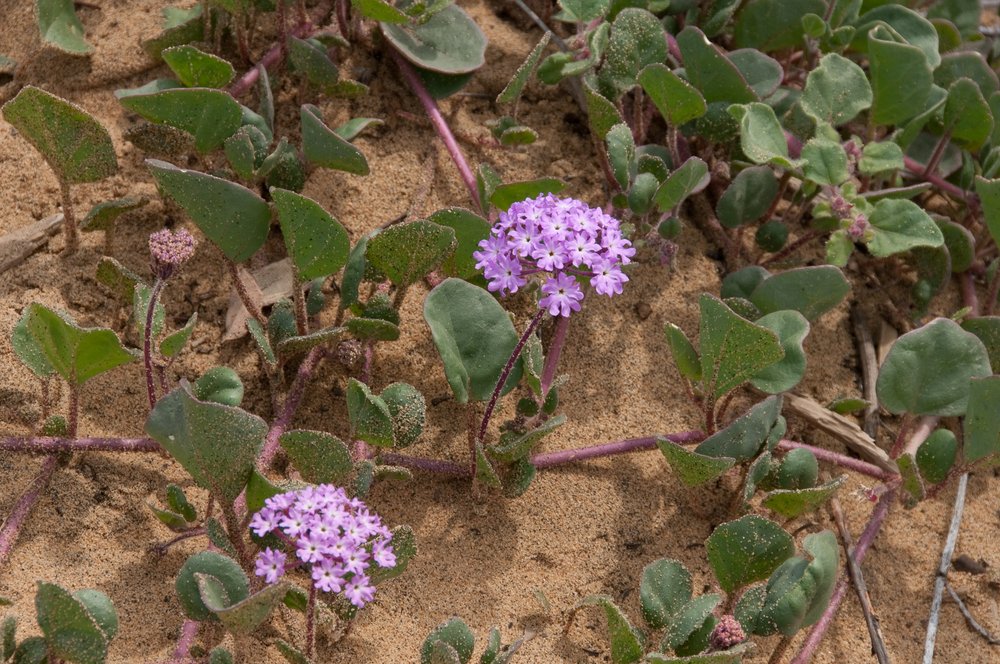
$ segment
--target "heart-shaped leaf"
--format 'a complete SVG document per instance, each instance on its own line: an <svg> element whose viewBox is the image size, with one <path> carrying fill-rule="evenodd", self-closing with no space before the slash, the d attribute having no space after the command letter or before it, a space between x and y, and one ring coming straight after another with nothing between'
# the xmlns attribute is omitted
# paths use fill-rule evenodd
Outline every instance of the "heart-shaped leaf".
<svg viewBox="0 0 1000 664"><path fill-rule="evenodd" d="M402 448L413 444L419 438L423 431L426 415L426 407L425 400L421 392L408 383L398 382L386 387L380 395L388 409L392 420L393 444L394 448Z"/></svg>
<svg viewBox="0 0 1000 664"><path fill-rule="evenodd" d="M38 624L45 638L49 654L56 657L81 664L103 664L106 659L108 638L98 623L81 601L59 586L51 583L39 582L35 598L35 604Z"/></svg>
<svg viewBox="0 0 1000 664"><path fill-rule="evenodd" d="M691 599L692 586L691 575L681 562L669 559L660 559L646 566L643 570L640 585L640 601L643 617L651 629L661 629L668 625L674 617Z"/></svg>
<svg viewBox="0 0 1000 664"><path fill-rule="evenodd" d="M176 88L149 94L127 96L118 100L123 106L149 121L170 126L188 133L194 137L196 150L206 153L222 145L226 139L235 133L241 126L242 112L240 105L226 92L207 88Z"/></svg>
<svg viewBox="0 0 1000 664"><path fill-rule="evenodd" d="M771 632L776 629L786 636L791 636L801 628L815 623L826 609L840 573L839 560L839 548L836 537L829 530L807 536L803 542L803 548L813 556L811 562L797 556L785 562L768 581L762 618L771 624Z"/></svg>
<svg viewBox="0 0 1000 664"><path fill-rule="evenodd" d="M391 447L393 443L393 432L392 417L387 405L380 397L372 393L366 384L351 378L347 388L347 404L352 427L353 436L371 444L382 447Z"/></svg>
<svg viewBox="0 0 1000 664"><path fill-rule="evenodd" d="M736 520L722 524L715 529L706 542L706 548L709 562L721 587L728 593L768 577L782 563L794 554L794 540L778 524L755 515L748 515Z"/></svg>
<svg viewBox="0 0 1000 664"><path fill-rule="evenodd" d="M645 66L656 63L662 63L667 57L667 45L662 24L659 19L648 11L637 7L625 7L617 15L611 25L605 57L598 79L602 90L608 89L617 98L636 85L639 72Z"/></svg>
<svg viewBox="0 0 1000 664"><path fill-rule="evenodd" d="M449 5L421 24L397 25L384 22L380 24L383 33L392 46L398 50L405 58L418 67L446 74L457 74L475 71L484 64L487 39L477 25L462 9L455 5Z"/></svg>
<svg viewBox="0 0 1000 664"><path fill-rule="evenodd" d="M784 352L784 358L757 372L750 381L756 388L771 394L776 394L790 390L802 380L806 369L806 355L802 345L810 329L809 323L803 315L793 310L771 312L755 321L756 325L769 329L775 333Z"/></svg>
<svg viewBox="0 0 1000 664"><path fill-rule="evenodd" d="M818 478L819 471L817 458L812 451L802 448L797 448L788 452L782 460L773 479L773 483L781 489L792 490L810 488L814 486Z"/></svg>
<svg viewBox="0 0 1000 664"><path fill-rule="evenodd" d="M246 575L237 563L227 556L211 551L202 551L189 557L179 572L174 585L185 616L195 621L217 620L216 616L203 602L199 588L197 576L207 576L213 578L220 585L227 599L227 603L237 603L249 596L249 582Z"/></svg>
<svg viewBox="0 0 1000 664"><path fill-rule="evenodd" d="M918 448L915 458L920 474L926 481L932 484L937 484L945 481L956 460L958 444L954 433L947 429L936 429ZM966 428L968 428L969 418L966 417ZM968 438L966 438L966 450L968 450Z"/></svg>
<svg viewBox="0 0 1000 664"><path fill-rule="evenodd" d="M676 650L679 655L681 650L687 650L689 642L698 630L710 619L714 623L714 618L709 619L712 612L721 600L720 595L712 593L698 597L688 602L677 611L670 621L661 643L661 650ZM704 650L705 646L691 647L696 653Z"/></svg>
<svg viewBox="0 0 1000 664"><path fill-rule="evenodd" d="M707 106L704 98L698 90L661 63L655 63L645 67L638 75L637 80L661 114L671 125L680 126L705 114Z"/></svg>
<svg viewBox="0 0 1000 664"><path fill-rule="evenodd" d="M136 359L136 355L125 349L112 330L101 328L81 328L66 314L61 314L36 303L29 306L24 318L26 331L36 348L41 351L48 365L69 383L78 386L95 376ZM36 370L45 367L33 359L29 366Z"/></svg>
<svg viewBox="0 0 1000 664"><path fill-rule="evenodd" d="M709 41L697 27L688 26L678 34L676 38L685 66L686 75L691 84L702 93L706 102L748 103L757 101L757 96L746 81L740 72L719 47Z"/></svg>
<svg viewBox="0 0 1000 664"><path fill-rule="evenodd" d="M268 618L275 607L282 602L288 590L288 584L279 582L268 586L238 602L228 602L221 605L215 601L220 596L211 592L213 583L222 588L222 583L212 576L199 574L196 577L203 602L219 619L226 628L235 634L249 634L259 626Z"/></svg>
<svg viewBox="0 0 1000 664"><path fill-rule="evenodd" d="M271 192L287 248L301 280L309 280L334 274L347 263L350 241L344 227L316 202L302 195L282 189L272 188Z"/></svg>
<svg viewBox="0 0 1000 664"><path fill-rule="evenodd" d="M719 198L715 211L721 224L729 229L759 220L767 213L778 194L779 184L772 169L766 166L756 166L742 169Z"/></svg>
<svg viewBox="0 0 1000 664"><path fill-rule="evenodd" d="M81 589L72 594L73 598L82 604L104 634L109 643L118 632L119 624L117 612L111 599L105 593L92 589Z"/></svg>
<svg viewBox="0 0 1000 664"><path fill-rule="evenodd" d="M813 182L823 185L837 186L849 179L848 160L847 155L840 142L824 138L817 137L810 140L803 146L801 156L805 163L803 167L805 177Z"/></svg>
<svg viewBox="0 0 1000 664"><path fill-rule="evenodd" d="M399 287L405 287L421 279L439 266L454 250L457 243L454 230L425 220L393 225L371 238L367 245L366 260Z"/></svg>
<svg viewBox="0 0 1000 664"><path fill-rule="evenodd" d="M755 458L768 440L770 434L778 422L782 404L782 397L772 396L750 408L747 412L732 422L724 429L714 434L701 443L695 450L697 454L705 456L741 460L749 460Z"/></svg>
<svg viewBox="0 0 1000 664"><path fill-rule="evenodd" d="M701 314L699 342L703 381L706 392L714 398L718 398L749 380L761 370L779 361L784 354L776 334L770 330L754 324L740 317L720 300L708 294L702 294L700 301Z"/></svg>
<svg viewBox="0 0 1000 664"><path fill-rule="evenodd" d="M937 247L944 244L944 237L938 226L922 208L912 201L904 200L885 199L878 202L869 218L873 231L872 239L868 243L868 247L873 255L882 257L905 251L915 247Z"/></svg>
<svg viewBox="0 0 1000 664"><path fill-rule="evenodd" d="M440 271L446 275L471 280L481 273L475 268L476 260L472 254L479 249L479 242L488 238L492 226L486 219L468 210L461 208L446 208L431 214L427 220L440 226L454 229L457 243L454 252L441 264Z"/></svg>
<svg viewBox="0 0 1000 664"><path fill-rule="evenodd" d="M679 476L684 484L688 486L699 486L717 478L734 466L736 462L735 458L703 455L663 438L657 438L657 445L672 468Z"/></svg>
<svg viewBox="0 0 1000 664"><path fill-rule="evenodd" d="M357 175L367 175L370 171L366 158L360 150L325 125L318 109L310 105L304 105L301 110L302 139L304 155L307 161L322 167L343 171Z"/></svg>
<svg viewBox="0 0 1000 664"><path fill-rule="evenodd" d="M326 483L339 484L348 476L354 467L347 447L341 440L330 434L323 432L299 430L283 433L279 441L294 466L307 482L318 484Z"/></svg>
<svg viewBox="0 0 1000 664"><path fill-rule="evenodd" d="M840 304L850 290L850 284L839 269L833 266L815 266L798 268L767 277L757 285L748 298L763 314L767 314L787 309L798 311L810 322Z"/></svg>
<svg viewBox="0 0 1000 664"><path fill-rule="evenodd" d="M202 51L190 45L181 45L165 49L161 53L161 57L183 84L188 87L221 88L229 84L235 74L233 66L225 60L216 56Z"/></svg>

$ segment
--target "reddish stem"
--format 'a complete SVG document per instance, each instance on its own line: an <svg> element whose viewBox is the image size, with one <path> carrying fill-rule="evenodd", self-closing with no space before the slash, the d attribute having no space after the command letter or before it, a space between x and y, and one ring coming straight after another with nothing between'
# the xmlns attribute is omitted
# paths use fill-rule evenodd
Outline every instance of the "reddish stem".
<svg viewBox="0 0 1000 664"><path fill-rule="evenodd" d="M848 581L846 575L841 575L834 593L826 610L810 632L800 651L790 664L806 664L810 661L823 638L833 621L847 591ZM860 564L878 533L896 496L896 490L892 489L883 494L878 502L866 527L859 538L854 550L853 558L856 563Z"/></svg>
<svg viewBox="0 0 1000 664"><path fill-rule="evenodd" d="M967 203L972 204L978 204L978 198L974 193L968 192L953 184L936 174L932 173L924 174L924 166L910 157L904 156L904 167L914 176L929 182L940 189L941 191Z"/></svg>
<svg viewBox="0 0 1000 664"><path fill-rule="evenodd" d="M83 452L92 451L115 452L153 452L160 451L160 446L154 441L148 438L60 438L40 437L36 438L24 437L5 437L0 439L0 452L14 452L34 454L53 454L63 452Z"/></svg>
<svg viewBox="0 0 1000 664"><path fill-rule="evenodd" d="M272 462L278 450L280 437L289 427L296 411L300 404L306 387L313 372L326 355L326 347L319 346L312 349L300 366L286 397L281 411L273 423L266 436L264 445L258 461L258 468L267 469Z"/></svg>
<svg viewBox="0 0 1000 664"><path fill-rule="evenodd" d="M546 357L541 378L541 387L543 399L547 397L550 388L553 382L563 346L564 346L568 330L570 317L566 316L561 316L557 318L555 330L548 354Z"/></svg>
<svg viewBox="0 0 1000 664"><path fill-rule="evenodd" d="M10 514L0 527L0 567L5 562L17 539L20 531L41 494L49 482L58 464L58 456L50 455L45 460L41 470L15 504Z"/></svg>
<svg viewBox="0 0 1000 664"><path fill-rule="evenodd" d="M681 433L629 439L588 447L537 454L531 457L531 463L538 468L545 468L578 461L626 453L652 450L657 448L657 438L665 438L675 443L684 444L695 443L704 440L705 436L701 431L689 431Z"/></svg>
<svg viewBox="0 0 1000 664"><path fill-rule="evenodd" d="M888 472L873 464L821 448L810 445L789 440L781 440L776 448L784 450L801 449L808 449L819 459L872 477L884 481L892 480L896 475Z"/></svg>
<svg viewBox="0 0 1000 664"><path fill-rule="evenodd" d="M234 97L241 96L250 90L256 83L261 75L257 65L251 68L229 88L229 94ZM276 65L283 59L286 36L283 40L273 45L257 63L267 69ZM287 35L302 38L312 33L315 29L312 21L306 21L298 24L288 31Z"/></svg>
<svg viewBox="0 0 1000 664"><path fill-rule="evenodd" d="M476 207L482 208L478 193L478 188L475 177L464 156L447 122L442 116L436 103L413 68L395 49L390 47L389 51L395 60L404 78L421 103L431 122L459 171L464 182L469 191L471 199Z"/></svg>
<svg viewBox="0 0 1000 664"><path fill-rule="evenodd" d="M155 314L156 305L165 282L161 277L155 281L148 303L145 320L144 333L144 349L143 356L148 399L150 411L156 406L157 395L154 377L154 371L152 347L153 325Z"/></svg>
<svg viewBox="0 0 1000 664"><path fill-rule="evenodd" d="M190 652L196 638L199 627L199 622L187 618L182 625L180 634L173 655L173 661L178 662L186 662L191 661Z"/></svg>

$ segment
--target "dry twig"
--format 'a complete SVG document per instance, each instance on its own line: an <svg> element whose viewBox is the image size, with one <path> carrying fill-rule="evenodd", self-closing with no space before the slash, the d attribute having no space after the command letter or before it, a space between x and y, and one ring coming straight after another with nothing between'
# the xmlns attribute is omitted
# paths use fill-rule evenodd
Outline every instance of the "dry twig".
<svg viewBox="0 0 1000 664"><path fill-rule="evenodd" d="M784 398L784 404L789 412L804 419L817 429L836 438L872 463L893 474L898 474L898 470L886 452L876 445L875 441L853 421L828 409L811 399L788 392Z"/></svg>
<svg viewBox="0 0 1000 664"><path fill-rule="evenodd" d="M873 440L877 440L878 427L879 423L878 414L878 403L876 391L876 382L878 371L878 363L874 344L868 321L866 317L858 306L854 306L851 311L851 320L858 348L859 361L861 366L863 398L869 403L864 412L863 431Z"/></svg>
<svg viewBox="0 0 1000 664"><path fill-rule="evenodd" d="M1000 645L1000 640L979 623L971 613L961 598L945 579L945 586L953 600L965 618L968 624L973 630L977 632L991 645Z"/></svg>
<svg viewBox="0 0 1000 664"><path fill-rule="evenodd" d="M964 472L960 477L956 494L951 522L938 568L927 631L923 660L923 664L932 664L933 660L935 643L944 589L947 582L947 573L957 540L963 512L969 474Z"/></svg>

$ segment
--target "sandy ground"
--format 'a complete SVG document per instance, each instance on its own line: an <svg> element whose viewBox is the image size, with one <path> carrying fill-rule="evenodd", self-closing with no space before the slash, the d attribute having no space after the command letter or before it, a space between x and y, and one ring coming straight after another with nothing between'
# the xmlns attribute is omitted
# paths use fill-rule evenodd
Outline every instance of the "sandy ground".
<svg viewBox="0 0 1000 664"><path fill-rule="evenodd" d="M483 640L492 624L501 628L507 641L532 632L516 662L610 662L603 617L585 611L564 636L565 613L585 594L610 593L639 621L637 584L643 566L660 557L678 558L694 573L697 592L710 580L703 542L715 525L727 519L731 485L691 490L681 485L657 452L542 471L528 494L518 500L474 496L467 483L419 475L414 482L379 484L368 501L391 524L411 524L421 551L404 576L383 587L346 639L320 648L322 662L414 662L426 633L451 615L461 615ZM182 621L172 581L186 557L204 545L196 540L174 548L162 558L148 552L151 545L171 537L144 505L161 499L167 482L191 485L177 465L157 455L79 454L57 473L0 574L0 595L11 598L25 634L33 631L33 587L37 580L54 580L72 589L94 586L113 597L122 627L111 648L110 662L147 662L168 657ZM695 427L699 416L685 398L661 333L667 320L696 335L698 294L718 291L720 266L699 233L686 229L672 271L651 260L637 269L623 296L591 302L573 319L561 369L571 378L559 396L569 422L543 444L548 451ZM81 217L92 204L118 195L147 195L150 205L121 219L112 251L117 259L146 275L145 237L162 226L186 223L159 202L139 150L121 138L131 122L111 94L118 87L132 87L167 72L147 59L138 42L159 32L161 0L103 0L78 11L97 53L87 60L40 48L31 0L4 0L0 13L0 52L28 63L22 79L79 103L110 128L122 170L104 183L74 187L73 198ZM358 116L380 117L387 123L357 140L372 166L368 178L316 170L304 190L341 220L354 238L417 205L424 214L448 205L468 205L467 193L428 126L397 114L419 108L388 60L361 55L351 61L356 76L370 78L371 95L358 101L320 100L330 125ZM38 383L14 358L7 336L24 306L35 301L68 309L83 323L128 330L127 307L100 288L93 275L105 238L86 234L81 252L68 260L59 256L61 237L13 271L0 275L0 433L25 434L40 412ZM919 662L934 576L954 495L952 490L907 512L897 504L863 567L894 663ZM566 95L532 85L521 105L523 121L539 131L540 142L526 149L503 151L465 142L470 162L491 162L507 181L554 174L568 180L567 194L603 204L599 169L578 110ZM168 322L180 326L197 309L200 319L194 346L177 364L177 375L192 379L221 363L239 370L248 389L244 407L269 418L269 398L249 341L220 343L229 284L218 253L203 242L194 261L166 292ZM491 101L538 38L496 2L462 2L489 36L488 66L466 89L483 96L457 96L441 105L458 132L486 138L485 121L499 114ZM998 528L1000 485L994 476L973 477L958 551L991 565L983 575L953 573L951 578L983 624L1000 633ZM59 211L58 184L38 155L0 120L0 234ZM379 346L374 365L373 388L399 380L412 383L430 399L450 394L420 310L425 291L414 289L404 302L401 340ZM846 304L815 323L806 344L811 364L799 392L822 402L859 393L857 362ZM80 435L140 436L146 411L140 366L134 364L94 379L84 390ZM295 426L346 434L345 372L327 362L309 389ZM825 664L873 661L857 600L852 593L814 661ZM969 630L954 604L945 603L936 662L1000 662L1000 652ZM465 411L448 401L429 408L427 430L413 454L463 459ZM6 515L41 463L36 458L8 455L0 459L0 514ZM280 132L297 141L297 87L284 76L277 91ZM854 533L861 531L871 506L858 495L865 478L852 477L841 494ZM254 662L284 661L266 643L275 635L298 637L296 621L277 620L260 634ZM792 420L790 437L843 451L843 447ZM789 524L802 535L832 525L824 513ZM281 257L280 243L272 239L254 265ZM764 661L777 640L768 639L750 661ZM852 297L885 297L859 283ZM222 635L203 629L201 644L211 647ZM427 157L437 157L432 180L428 181Z"/></svg>

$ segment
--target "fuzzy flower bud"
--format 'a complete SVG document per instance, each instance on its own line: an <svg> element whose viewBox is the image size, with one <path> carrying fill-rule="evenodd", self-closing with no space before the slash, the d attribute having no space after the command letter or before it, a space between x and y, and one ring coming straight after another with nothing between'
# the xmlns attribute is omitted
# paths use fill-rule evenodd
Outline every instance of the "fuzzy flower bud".
<svg viewBox="0 0 1000 664"><path fill-rule="evenodd" d="M727 650L746 640L746 635L741 625L732 614L722 616L710 635L709 642L713 650Z"/></svg>
<svg viewBox="0 0 1000 664"><path fill-rule="evenodd" d="M636 252L629 240L622 235L619 221L596 208L591 208L581 201L547 194L515 203L506 211L501 213L489 237L479 243L479 250L473 253L477 268L483 271L489 290L503 295L515 292L528 283L528 278L536 274L544 279L538 305L554 316L567 316L580 309L580 302L584 296L580 281L588 282L598 294L613 296L622 292L623 284L629 280L621 268L629 263Z"/></svg>
<svg viewBox="0 0 1000 664"><path fill-rule="evenodd" d="M847 230L848 235L855 241L859 241L862 240L870 225L870 224L865 214L859 213L854 218Z"/></svg>
<svg viewBox="0 0 1000 664"><path fill-rule="evenodd" d="M849 217L853 205L846 200L843 196L837 193L831 197L830 204L831 211L839 218L844 219Z"/></svg>
<svg viewBox="0 0 1000 664"><path fill-rule="evenodd" d="M194 237L183 228L173 232L165 228L153 233L149 237L149 249L151 257L151 265L154 275L160 279L167 279L185 262L194 254L197 243Z"/></svg>

